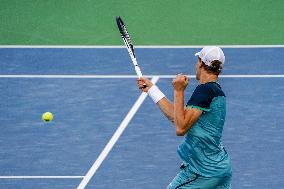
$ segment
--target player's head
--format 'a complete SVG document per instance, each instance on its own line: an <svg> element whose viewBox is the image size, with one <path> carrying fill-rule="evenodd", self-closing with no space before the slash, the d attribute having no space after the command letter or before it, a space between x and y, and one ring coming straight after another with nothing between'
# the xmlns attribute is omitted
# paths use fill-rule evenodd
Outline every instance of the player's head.
<svg viewBox="0 0 284 189"><path fill-rule="evenodd" d="M194 55L198 57L198 61L196 67L196 79L199 80L202 73L205 72L209 74L213 74L218 76L221 72L225 61L225 57L223 52L221 48L214 46L207 46L209 47L205 47L200 51Z"/></svg>

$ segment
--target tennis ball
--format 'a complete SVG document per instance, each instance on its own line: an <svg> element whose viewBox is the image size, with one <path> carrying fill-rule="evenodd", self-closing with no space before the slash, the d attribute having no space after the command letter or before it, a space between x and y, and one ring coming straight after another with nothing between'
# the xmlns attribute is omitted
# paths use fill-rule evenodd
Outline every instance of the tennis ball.
<svg viewBox="0 0 284 189"><path fill-rule="evenodd" d="M42 120L46 122L52 121L53 119L53 114L50 112L45 112L42 116Z"/></svg>

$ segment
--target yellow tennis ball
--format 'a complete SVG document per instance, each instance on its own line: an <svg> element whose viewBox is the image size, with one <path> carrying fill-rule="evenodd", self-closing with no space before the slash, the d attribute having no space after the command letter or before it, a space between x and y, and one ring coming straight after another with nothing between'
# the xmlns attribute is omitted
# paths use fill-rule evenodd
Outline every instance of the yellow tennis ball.
<svg viewBox="0 0 284 189"><path fill-rule="evenodd" d="M50 112L45 112L42 116L42 120L46 122L52 121L53 119L53 114Z"/></svg>

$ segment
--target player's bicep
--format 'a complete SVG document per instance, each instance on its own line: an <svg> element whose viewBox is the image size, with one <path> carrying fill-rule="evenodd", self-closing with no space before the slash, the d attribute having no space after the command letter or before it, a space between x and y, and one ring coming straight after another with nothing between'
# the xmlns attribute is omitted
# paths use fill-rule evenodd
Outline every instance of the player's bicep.
<svg viewBox="0 0 284 189"><path fill-rule="evenodd" d="M203 111L199 109L195 108L188 107L190 108L186 108L185 111L185 117L187 125L187 130L191 128L196 122L202 114Z"/></svg>

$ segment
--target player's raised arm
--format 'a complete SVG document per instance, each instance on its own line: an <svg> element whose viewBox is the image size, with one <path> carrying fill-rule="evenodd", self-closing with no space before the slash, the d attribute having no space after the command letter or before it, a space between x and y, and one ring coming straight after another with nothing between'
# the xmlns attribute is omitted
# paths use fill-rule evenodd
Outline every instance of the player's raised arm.
<svg viewBox="0 0 284 189"><path fill-rule="evenodd" d="M156 85L153 85L153 83L151 81L144 77L140 77L142 78L137 79L137 84L138 88L142 90L143 92L147 92L148 94L158 106L165 116L172 122L174 122L174 107L172 102L166 98L166 97L159 89Z"/></svg>
<svg viewBox="0 0 284 189"><path fill-rule="evenodd" d="M176 133L178 136L182 136L189 130L202 114L202 111L197 109L191 108L184 108L184 91L188 84L188 77L184 75L178 74L174 80L173 78L174 97L174 121L176 128Z"/></svg>

